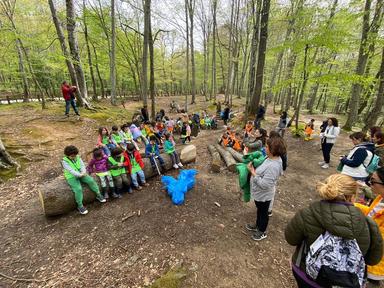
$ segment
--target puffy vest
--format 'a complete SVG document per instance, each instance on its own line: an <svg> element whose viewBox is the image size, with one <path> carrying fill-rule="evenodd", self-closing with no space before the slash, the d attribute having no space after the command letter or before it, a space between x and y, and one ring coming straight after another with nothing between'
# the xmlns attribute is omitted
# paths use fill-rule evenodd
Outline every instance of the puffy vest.
<svg viewBox="0 0 384 288"><path fill-rule="evenodd" d="M118 167L114 169L112 169L110 170L111 176L116 177L121 175L122 174L126 173L126 171L125 167ZM109 157L108 159L110 163L114 166L118 165L119 163L123 163L124 161L124 156L121 156L119 162L116 161L113 157Z"/></svg>
<svg viewBox="0 0 384 288"><path fill-rule="evenodd" d="M370 163L372 159L373 155L373 153L367 149L366 148L367 156L361 165L357 167L350 167L346 165L344 165L341 173L352 177L357 177L362 178L370 176L366 170L366 168ZM348 160L352 159L354 153L359 149L364 149L364 147L362 146L358 146L353 148L350 152L347 157Z"/></svg>
<svg viewBox="0 0 384 288"><path fill-rule="evenodd" d="M109 144L109 137L107 136L102 136L102 144L106 145Z"/></svg>
<svg viewBox="0 0 384 288"><path fill-rule="evenodd" d="M112 134L112 139L118 144L123 142L122 139L122 137L120 135Z"/></svg>
<svg viewBox="0 0 384 288"><path fill-rule="evenodd" d="M72 169L77 171L80 172L81 170L81 160L80 156L77 156L75 160L76 161L73 161L67 157L64 157L63 160L64 161L71 166ZM64 175L65 179L69 179L76 178L73 174L71 174L68 170L64 169Z"/></svg>

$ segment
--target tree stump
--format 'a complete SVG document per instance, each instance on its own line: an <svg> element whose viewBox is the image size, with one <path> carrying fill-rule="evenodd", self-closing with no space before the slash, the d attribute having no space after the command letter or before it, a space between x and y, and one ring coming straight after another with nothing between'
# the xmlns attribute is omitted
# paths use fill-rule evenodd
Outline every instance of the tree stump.
<svg viewBox="0 0 384 288"><path fill-rule="evenodd" d="M220 145L216 144L215 147L218 151L226 164L227 167L229 171L234 172L236 172L236 165L237 163L231 154L222 147Z"/></svg>
<svg viewBox="0 0 384 288"><path fill-rule="evenodd" d="M212 145L210 145L209 144L208 149L212 156L211 168L213 172L218 173L219 173L222 166L222 161L219 153L216 148Z"/></svg>
<svg viewBox="0 0 384 288"><path fill-rule="evenodd" d="M64 214L76 209L76 205L73 193L63 176L59 176L51 181L39 187L39 195L44 214L47 216L51 216ZM184 165L195 161L196 157L196 147L193 145L189 145L181 149L180 156L182 156L181 161ZM158 175L157 171L152 169L149 158L144 158L144 171L146 179L154 177ZM83 189L84 198L83 203L86 204L91 203L95 201L95 195L84 184ZM170 156L162 152L161 156L164 160L165 164L165 169L168 170L172 169L172 162Z"/></svg>

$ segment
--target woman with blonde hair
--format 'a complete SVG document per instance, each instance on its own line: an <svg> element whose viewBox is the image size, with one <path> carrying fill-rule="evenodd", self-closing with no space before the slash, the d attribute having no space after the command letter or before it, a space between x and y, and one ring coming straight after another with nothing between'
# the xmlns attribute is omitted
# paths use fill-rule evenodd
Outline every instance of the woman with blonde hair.
<svg viewBox="0 0 384 288"><path fill-rule="evenodd" d="M360 249L366 264L370 265L374 265L380 262L383 251L383 243L381 235L377 225L370 218L365 216L361 211L352 204L357 193L358 185L352 177L341 174L335 174L328 177L324 183L319 183L316 188L322 200L313 202L307 207L298 211L288 224L285 231L285 237L287 242L291 245L296 246L296 250L292 258L292 270L299 287L323 287L340 286L336 284L338 279L327 279L327 285L323 281L320 285L317 280L312 279L306 272L306 257L309 252L304 249L303 253L299 253L303 240L306 247L310 247L319 237L327 232L333 235L346 240L351 240L355 239Z"/></svg>

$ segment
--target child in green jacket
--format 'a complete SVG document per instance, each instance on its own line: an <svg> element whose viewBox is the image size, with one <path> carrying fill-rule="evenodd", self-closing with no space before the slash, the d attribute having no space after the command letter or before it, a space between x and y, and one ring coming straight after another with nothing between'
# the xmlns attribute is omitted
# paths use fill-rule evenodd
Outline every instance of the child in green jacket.
<svg viewBox="0 0 384 288"><path fill-rule="evenodd" d="M106 201L99 191L99 188L96 182L92 177L87 174L85 166L82 160L78 155L79 151L76 147L71 145L64 148L64 156L62 160L62 165L65 179L71 188L74 193L75 198L80 214L84 215L88 213L88 210L84 207L83 202L83 194L82 187L81 183L85 183L89 186L90 190L96 194L96 198L100 203L105 203Z"/></svg>
<svg viewBox="0 0 384 288"><path fill-rule="evenodd" d="M166 133L165 136L166 140L164 144L164 149L165 151L171 158L173 166L175 169L182 168L183 166L175 149L174 144L171 140L171 135L168 133Z"/></svg>

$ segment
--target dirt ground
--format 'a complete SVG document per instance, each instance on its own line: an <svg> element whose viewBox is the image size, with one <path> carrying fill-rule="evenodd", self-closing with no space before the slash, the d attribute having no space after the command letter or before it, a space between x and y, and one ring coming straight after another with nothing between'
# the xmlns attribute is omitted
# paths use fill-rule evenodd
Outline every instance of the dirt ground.
<svg viewBox="0 0 384 288"><path fill-rule="evenodd" d="M288 170L280 179L273 213L268 230L268 237L260 242L253 241L243 226L256 220L254 204L242 202L236 174L223 169L218 175L210 172L210 156L206 144L214 143L223 131L203 131L191 142L197 146L197 162L186 167L199 170L196 186L187 194L185 205L175 207L161 187L160 178L149 180L150 187L116 201L88 206L89 214L83 217L75 211L63 216L48 219L43 215L38 196L38 187L61 173L59 161L62 156L63 146L74 143L82 152L91 150L96 140L96 130L100 121L90 118L64 120L62 114L55 115L50 112L42 112L34 107L4 109L0 105L0 133L5 143L29 161L20 175L0 185L0 287L145 287L175 266L185 269L186 277L180 287L295 287L290 268L290 259L293 249L284 241L284 227L296 211L316 198L315 183L336 171L336 157L352 146L343 132L333 152L333 161L329 170L321 170L317 163L322 158L318 140L306 142L287 134L288 152ZM270 129L276 125L278 116L268 112L264 126ZM125 216L134 211L140 211L140 215L121 221ZM191 108L191 112L206 104L200 98L197 106ZM166 107L170 100L162 99L159 104ZM318 116L316 124L318 128L324 116ZM137 109L137 104L133 104L126 109ZM303 120L309 119L310 115L304 115ZM178 175L174 170L169 175ZM241 109L240 101L236 109Z"/></svg>

